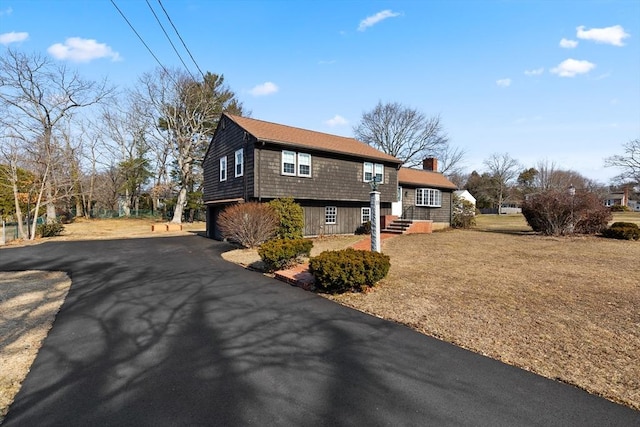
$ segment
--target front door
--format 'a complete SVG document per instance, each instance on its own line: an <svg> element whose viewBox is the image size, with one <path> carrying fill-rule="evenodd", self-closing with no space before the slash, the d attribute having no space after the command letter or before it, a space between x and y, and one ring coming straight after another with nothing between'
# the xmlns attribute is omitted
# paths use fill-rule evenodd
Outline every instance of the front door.
<svg viewBox="0 0 640 427"><path fill-rule="evenodd" d="M402 216L402 200L403 194L402 187L398 185L397 196L397 202L392 202L392 215L396 216L399 218L403 217Z"/></svg>

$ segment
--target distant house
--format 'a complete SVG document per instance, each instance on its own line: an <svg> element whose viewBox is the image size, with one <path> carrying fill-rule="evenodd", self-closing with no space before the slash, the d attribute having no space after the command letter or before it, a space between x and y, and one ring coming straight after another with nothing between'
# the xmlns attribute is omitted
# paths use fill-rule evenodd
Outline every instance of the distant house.
<svg viewBox="0 0 640 427"><path fill-rule="evenodd" d="M371 219L370 201L371 181L379 179L381 227L390 227L393 220L403 220L430 223L436 228L450 225L451 212L451 193L457 187L437 171L437 160L427 159L424 166L431 170L401 168L402 161L357 140L234 115L223 114L214 133L203 162L204 176L203 200L207 210L207 236L218 239L222 237L216 221L221 211L231 204L253 201L264 202L283 197L292 197L304 208L304 235L309 236L335 234L351 234L364 223Z"/></svg>
<svg viewBox="0 0 640 427"><path fill-rule="evenodd" d="M628 197L626 192L614 192L616 193L611 193L606 196L604 200L604 205L608 207L617 206L627 206L628 201Z"/></svg>

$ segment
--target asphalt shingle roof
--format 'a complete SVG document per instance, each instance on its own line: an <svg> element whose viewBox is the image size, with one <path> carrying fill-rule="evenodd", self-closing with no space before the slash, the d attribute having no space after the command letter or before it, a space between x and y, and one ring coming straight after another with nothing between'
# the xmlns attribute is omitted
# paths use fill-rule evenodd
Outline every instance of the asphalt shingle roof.
<svg viewBox="0 0 640 427"><path fill-rule="evenodd" d="M259 140L264 141L304 148L309 148L328 152L352 155L369 159L398 163L403 163L399 159L378 150L356 139L303 129L234 115L226 114L229 118Z"/></svg>
<svg viewBox="0 0 640 427"><path fill-rule="evenodd" d="M400 185L405 184L421 186L426 186L447 189L457 189L457 186L447 179L442 173L402 167L398 172L398 181Z"/></svg>

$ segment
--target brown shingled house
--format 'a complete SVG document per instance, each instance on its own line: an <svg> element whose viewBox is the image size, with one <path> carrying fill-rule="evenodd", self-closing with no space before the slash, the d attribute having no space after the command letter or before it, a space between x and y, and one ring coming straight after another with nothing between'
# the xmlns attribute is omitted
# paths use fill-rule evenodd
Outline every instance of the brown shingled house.
<svg viewBox="0 0 640 427"><path fill-rule="evenodd" d="M399 182L397 177L404 172L400 160L357 140L223 113L204 159L204 202L207 207L207 237L221 238L216 222L219 213L228 205L248 201L267 201L282 197L293 197L304 209L305 222L304 235L309 236L328 234L351 234L370 217L369 201L370 183L376 176L380 181L380 215L387 219L398 209ZM424 217L436 217L435 213L409 210L407 205L406 214L419 214ZM422 175L406 183L410 186L418 183L429 184ZM431 171L435 184L441 184L442 175ZM445 211L450 212L450 195L439 200L447 204ZM421 204L424 196L431 197L429 192L419 191ZM433 186L433 189L448 188L449 181L440 187ZM429 205L431 209L439 209L434 205Z"/></svg>

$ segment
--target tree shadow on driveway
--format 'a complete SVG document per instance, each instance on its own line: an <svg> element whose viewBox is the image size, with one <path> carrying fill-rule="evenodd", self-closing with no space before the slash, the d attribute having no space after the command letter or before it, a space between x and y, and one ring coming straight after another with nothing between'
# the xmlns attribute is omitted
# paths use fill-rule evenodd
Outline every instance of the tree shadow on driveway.
<svg viewBox="0 0 640 427"><path fill-rule="evenodd" d="M61 242L3 251L0 269L41 269L66 271L73 280L70 292L4 424L8 426L31 425L288 425L531 425L605 425L612 420L621 423L637 420L635 412L563 384L556 383L422 335L403 326L369 316L222 260L220 254L227 246L195 236L170 238L88 242Z"/></svg>

